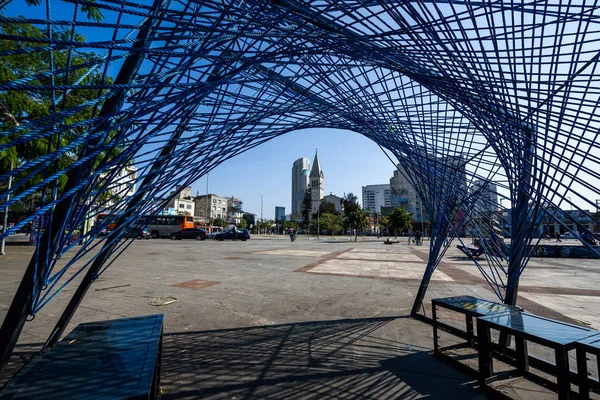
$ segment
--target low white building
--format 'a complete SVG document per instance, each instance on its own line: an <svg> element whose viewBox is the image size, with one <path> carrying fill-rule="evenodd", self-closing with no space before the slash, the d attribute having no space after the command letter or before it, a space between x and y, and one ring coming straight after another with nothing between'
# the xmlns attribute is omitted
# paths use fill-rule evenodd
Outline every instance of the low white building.
<svg viewBox="0 0 600 400"><path fill-rule="evenodd" d="M194 218L195 216L195 221L203 224L215 219L228 219L227 211L228 209L229 198L212 194L197 196L194 199L195 207Z"/></svg>
<svg viewBox="0 0 600 400"><path fill-rule="evenodd" d="M239 226L241 220L243 216L243 202L239 199L232 196L228 198L227 207L227 220L230 224L234 224Z"/></svg>
<svg viewBox="0 0 600 400"><path fill-rule="evenodd" d="M108 210L112 209L118 202L128 197L130 197L136 192L137 174L137 168L133 166L124 166L116 175L112 176L112 172L99 175L101 180L108 179L109 175L111 180L106 189L110 192L110 197L105 200L103 207Z"/></svg>
<svg viewBox="0 0 600 400"><path fill-rule="evenodd" d="M425 221L426 217L423 209L423 205L420 197L415 189L408 179L406 179L404 169L401 164L398 164L393 176L390 180L390 207L399 207L404 209L411 214L411 217L414 221L419 222Z"/></svg>
<svg viewBox="0 0 600 400"><path fill-rule="evenodd" d="M181 187L177 186L176 190L170 193L171 196L175 194L175 192L180 191L169 202L166 208L167 214L184 215L194 215L195 209L195 205L194 200L192 196L192 191L191 186L188 186L179 191Z"/></svg>

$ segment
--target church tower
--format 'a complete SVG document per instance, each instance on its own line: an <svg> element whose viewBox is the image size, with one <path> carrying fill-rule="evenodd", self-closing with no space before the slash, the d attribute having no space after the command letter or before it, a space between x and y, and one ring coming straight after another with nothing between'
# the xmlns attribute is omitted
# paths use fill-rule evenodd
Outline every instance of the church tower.
<svg viewBox="0 0 600 400"><path fill-rule="evenodd" d="M309 176L309 183L311 188L312 194L312 213L316 213L320 205L320 201L324 196L324 177L323 172L320 168L317 151L316 151L310 175Z"/></svg>

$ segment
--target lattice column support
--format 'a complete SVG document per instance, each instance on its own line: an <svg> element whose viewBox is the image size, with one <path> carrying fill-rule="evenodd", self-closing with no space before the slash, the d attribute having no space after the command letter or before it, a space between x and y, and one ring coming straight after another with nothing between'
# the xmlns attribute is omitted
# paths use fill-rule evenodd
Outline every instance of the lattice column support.
<svg viewBox="0 0 600 400"><path fill-rule="evenodd" d="M535 148L535 130L529 125L523 124L524 138L522 156L520 161L515 164L521 166L521 174L515 174L515 176L522 177L515 186L517 189L517 193L511 193L512 203L511 224L512 228L511 235L511 242L509 255L508 276L506 293L504 303L510 305L516 305L517 301L519 279L525 263L528 261L528 235L533 235L531 219L536 217L529 214L529 202L531 198L533 175Z"/></svg>
<svg viewBox="0 0 600 400"><path fill-rule="evenodd" d="M423 302L432 276L441 260L441 251L443 248L443 244L447 236L449 225L448 218L444 215L442 211L438 209L431 218L431 235L429 256L427 266L412 307L411 314L412 317L420 317L419 311L423 308Z"/></svg>
<svg viewBox="0 0 600 400"><path fill-rule="evenodd" d="M27 318L28 312L36 294L42 289L48 261L51 257L52 250L59 237L63 223L69 219L69 210L75 195L66 197L57 204L52 213L51 224L47 228L39 241L38 246L27 268L0 329L0 375L2 374L9 361ZM144 51L135 51L126 58L115 80L115 84L127 84L133 81L139 70L144 56ZM158 23L158 19L149 17L143 24L137 34L136 41L131 47L135 49L143 49L149 47L151 29ZM120 110L123 105L126 93L125 89L117 90L114 95L106 100L100 112L100 116L112 114ZM70 175L64 190L68 192L76 187L93 163L88 162L72 175ZM154 12L171 0L155 0L153 6ZM107 126L100 126L96 129L107 129Z"/></svg>
<svg viewBox="0 0 600 400"><path fill-rule="evenodd" d="M512 193L511 198L513 199L511 219L512 231L510 247L510 255L508 265L508 279L504 301L507 305L517 305L517 298L519 287L519 280L523 266L527 261L528 244L527 235L533 235L530 220L536 217L529 214L529 202L531 198L533 175L535 148L535 130L529 125L524 125L523 129L524 131L523 152L521 160L517 165L521 165L522 169L522 174L516 174L523 177L515 187L517 188L517 193Z"/></svg>

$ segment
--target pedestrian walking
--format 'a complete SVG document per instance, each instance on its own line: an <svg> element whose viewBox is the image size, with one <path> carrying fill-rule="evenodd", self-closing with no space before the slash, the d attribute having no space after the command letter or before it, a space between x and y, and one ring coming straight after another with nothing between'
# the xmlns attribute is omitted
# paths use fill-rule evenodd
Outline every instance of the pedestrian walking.
<svg viewBox="0 0 600 400"><path fill-rule="evenodd" d="M561 239L560 231L559 233L558 230L555 234L556 240L556 242L562 242Z"/></svg>
<svg viewBox="0 0 600 400"><path fill-rule="evenodd" d="M415 235L415 239L416 245L422 245L422 235L420 231L416 231L414 237Z"/></svg>
<svg viewBox="0 0 600 400"><path fill-rule="evenodd" d="M233 240L236 241L237 241L237 228L235 224L232 229L233 235Z"/></svg>

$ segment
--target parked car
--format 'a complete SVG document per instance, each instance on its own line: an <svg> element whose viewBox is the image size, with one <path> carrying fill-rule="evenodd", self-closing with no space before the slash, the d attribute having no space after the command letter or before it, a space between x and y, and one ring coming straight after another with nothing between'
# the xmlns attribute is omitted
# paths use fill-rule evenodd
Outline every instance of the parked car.
<svg viewBox="0 0 600 400"><path fill-rule="evenodd" d="M200 228L187 228L171 234L168 236L172 240L193 239L200 240L205 240L208 236L205 230Z"/></svg>
<svg viewBox="0 0 600 400"><path fill-rule="evenodd" d="M564 239L579 239L579 237L578 232L573 233L571 232L565 232L561 237Z"/></svg>
<svg viewBox="0 0 600 400"><path fill-rule="evenodd" d="M227 229L223 231L215 234L214 233L213 238L216 240L222 241L226 239L231 239L232 241L234 237L233 230L231 229ZM250 235L247 229L238 229L237 232L237 239L244 241L250 239Z"/></svg>
<svg viewBox="0 0 600 400"><path fill-rule="evenodd" d="M138 227L130 227L126 232L124 236L126 238L146 239L150 239L151 235L147 227L142 228Z"/></svg>

